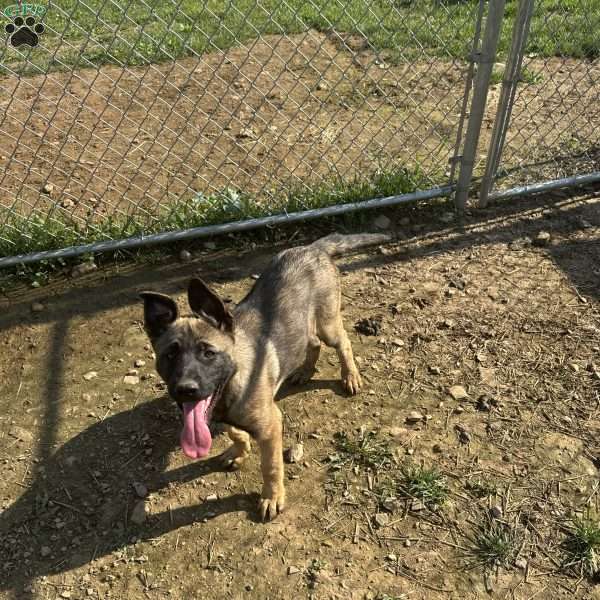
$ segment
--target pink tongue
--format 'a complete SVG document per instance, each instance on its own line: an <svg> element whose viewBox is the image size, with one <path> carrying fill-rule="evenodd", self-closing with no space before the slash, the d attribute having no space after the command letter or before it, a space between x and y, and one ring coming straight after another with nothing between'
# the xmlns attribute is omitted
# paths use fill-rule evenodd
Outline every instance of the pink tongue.
<svg viewBox="0 0 600 600"><path fill-rule="evenodd" d="M212 441L211 435L208 426L206 413L213 397L211 395L207 398L196 401L183 403L184 421L183 427L180 438L181 446L186 456L190 458L204 458L209 452Z"/></svg>

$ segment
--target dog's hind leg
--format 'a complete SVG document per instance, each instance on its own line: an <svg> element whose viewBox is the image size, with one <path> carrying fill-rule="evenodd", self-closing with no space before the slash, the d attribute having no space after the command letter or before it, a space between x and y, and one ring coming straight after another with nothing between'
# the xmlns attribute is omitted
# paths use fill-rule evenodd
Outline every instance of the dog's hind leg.
<svg viewBox="0 0 600 600"><path fill-rule="evenodd" d="M227 424L226 430L233 443L228 449L221 454L219 458L223 467L235 470L239 468L249 455L251 450L250 435L244 431Z"/></svg>
<svg viewBox="0 0 600 600"><path fill-rule="evenodd" d="M325 344L336 349L341 363L341 378L343 386L350 394L354 395L359 391L362 384L361 378L355 363L351 344L342 322L341 315L339 313L331 320L323 319L317 323L318 329L318 334Z"/></svg>
<svg viewBox="0 0 600 600"><path fill-rule="evenodd" d="M320 353L321 341L315 334L309 338L308 342L306 359L302 366L292 373L288 380L294 384L302 384L306 383L311 379L315 372L317 363Z"/></svg>

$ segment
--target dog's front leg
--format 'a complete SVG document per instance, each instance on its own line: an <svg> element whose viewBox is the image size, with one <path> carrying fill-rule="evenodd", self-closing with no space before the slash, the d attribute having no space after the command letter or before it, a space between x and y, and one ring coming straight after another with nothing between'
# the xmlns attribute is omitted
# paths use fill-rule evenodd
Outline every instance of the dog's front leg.
<svg viewBox="0 0 600 600"><path fill-rule="evenodd" d="M275 405L271 404L269 419L256 437L260 449L261 459L261 468L263 479L263 487L259 507L262 520L264 521L273 519L277 514L283 511L285 502L285 491L283 479L284 474L282 444L282 416L280 410Z"/></svg>

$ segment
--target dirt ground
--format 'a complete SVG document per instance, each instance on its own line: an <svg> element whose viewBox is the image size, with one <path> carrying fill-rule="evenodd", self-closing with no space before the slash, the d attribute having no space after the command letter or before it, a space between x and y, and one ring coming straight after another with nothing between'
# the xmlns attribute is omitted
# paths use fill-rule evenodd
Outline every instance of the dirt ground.
<svg viewBox="0 0 600 600"><path fill-rule="evenodd" d="M410 63L391 64L371 49L365 39L344 34L309 31L299 36L268 36L244 46L165 64L126 69L112 66L29 77L0 77L0 134L3 140L0 155L0 205L26 215L36 210L44 214L56 203L54 215L63 214L90 221L115 214L156 215L159 206L168 206L197 192L212 193L230 187L265 196L292 188L303 189L326 178L364 176L379 168L420 167L433 184L443 183L454 148L467 64L456 60L424 58ZM521 86L503 166L534 162L598 145L600 119L596 100L600 93L597 64L559 58L546 60L532 59L526 65L535 82ZM555 162L536 174L537 178L587 172L599 167L596 158L558 169ZM481 155L486 152L501 87L492 87L481 140ZM54 187L49 196L41 191L47 181Z"/></svg>
<svg viewBox="0 0 600 600"><path fill-rule="evenodd" d="M2 298L0 317L0 466L0 599L98 598L349 598L353 599L600 598L593 583L564 566L565 526L586 507L595 512L598 500L600 357L600 218L598 191L581 198L543 198L484 209L468 216L463 229L454 227L449 213L417 208L388 213L400 238L398 242L341 259L344 317L366 386L356 398L343 395L336 355L324 350L313 382L280 393L279 405L285 416L284 448L303 441L304 459L286 466L288 509L271 524L258 524L255 508L261 481L256 453L238 473L221 472L215 459L190 462L177 447L179 415L154 373L151 352L141 326L137 291L150 288L174 294L182 301L188 278L197 271L228 299L240 300L274 249L257 246L244 252L192 248L194 260L184 265L171 258L153 267L134 266L70 281L58 280L39 290L17 290ZM392 453L394 464L435 466L445 478L450 495L435 507L402 500L384 505L374 492L386 473L347 463L332 467L340 456L333 435L343 431L352 439L370 432ZM489 569L470 565L473 534L490 509L515 538L515 552L508 564ZM280 232L291 246L326 232L323 224ZM365 317L381 324L377 335L360 335L353 326ZM530 243L543 230L552 236L543 248ZM123 383L137 360L139 383ZM222 435L216 441L213 456L227 446ZM146 521L136 522L144 505Z"/></svg>

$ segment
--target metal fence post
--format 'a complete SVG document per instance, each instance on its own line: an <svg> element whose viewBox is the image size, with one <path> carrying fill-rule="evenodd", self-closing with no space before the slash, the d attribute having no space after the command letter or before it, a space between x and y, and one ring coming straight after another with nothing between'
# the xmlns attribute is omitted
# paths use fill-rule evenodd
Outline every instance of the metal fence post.
<svg viewBox="0 0 600 600"><path fill-rule="evenodd" d="M486 162L486 170L481 184L479 202L479 207L485 207L496 176L504 144L519 81L526 42L528 38L531 19L534 6L534 0L520 0L513 30L512 41L504 73L501 93Z"/></svg>
<svg viewBox="0 0 600 600"><path fill-rule="evenodd" d="M464 211L471 183L475 160L491 76L496 53L504 14L505 0L490 0L480 55L474 58L478 64L473 95L461 163L455 198L455 206L458 211Z"/></svg>

